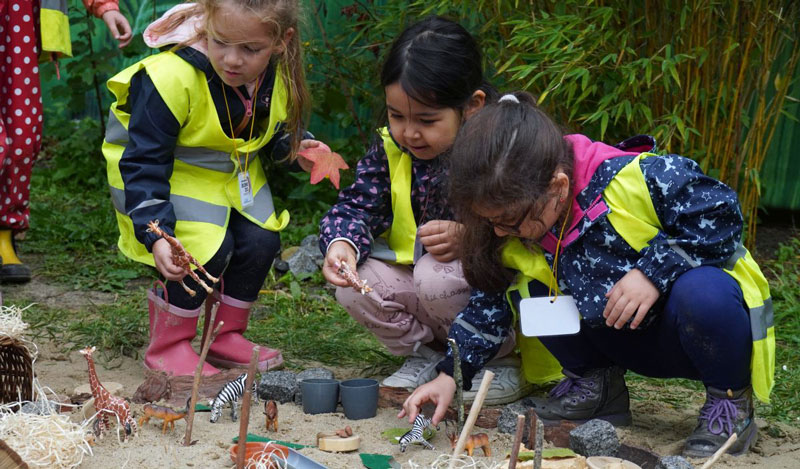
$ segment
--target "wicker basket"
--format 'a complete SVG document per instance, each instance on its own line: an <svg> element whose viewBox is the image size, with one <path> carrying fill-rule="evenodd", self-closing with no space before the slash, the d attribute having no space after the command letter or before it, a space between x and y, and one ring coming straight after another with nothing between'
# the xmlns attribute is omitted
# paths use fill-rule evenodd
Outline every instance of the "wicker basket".
<svg viewBox="0 0 800 469"><path fill-rule="evenodd" d="M33 360L27 348L19 341L8 336L0 336L0 403L4 404L14 402L33 400Z"/></svg>

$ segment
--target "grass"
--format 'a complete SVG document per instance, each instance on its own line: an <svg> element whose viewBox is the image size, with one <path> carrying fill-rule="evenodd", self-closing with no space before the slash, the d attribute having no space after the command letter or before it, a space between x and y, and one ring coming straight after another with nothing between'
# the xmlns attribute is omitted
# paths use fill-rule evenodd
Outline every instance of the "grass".
<svg viewBox="0 0 800 469"><path fill-rule="evenodd" d="M103 162L95 149L99 147L99 134L90 122L82 122L57 142L49 142L43 163L35 166L32 181L32 221L28 238L21 246L23 256L31 253L41 255L44 265L35 272L48 283L61 285L79 292L101 291L114 293L114 304L99 304L77 311L66 306L54 308L38 305L28 309L24 317L32 326L33 339L52 339L68 350L96 344L102 361L113 363L120 355L136 357L148 341L145 289L155 276L154 270L127 260L116 249L117 230L105 183ZM282 349L289 368L300 368L312 364L360 369L363 375L387 374L402 361L388 354L368 331L354 322L336 302L321 275L317 274L300 280L289 274L279 278L269 277L257 302L247 335L252 340ZM758 404L758 414L768 420L800 425L800 258L800 239L793 239L780 247L775 259L761 264L771 283L778 339L775 387L770 405ZM678 408L695 407L702 399L703 390L700 383L686 380L664 380L632 376L630 381L633 399L667 402ZM324 210L322 204L307 199L286 197L294 221L282 235L285 246L298 244L305 236L316 233L316 224ZM15 296L6 293L6 302L25 306L31 300Z"/></svg>

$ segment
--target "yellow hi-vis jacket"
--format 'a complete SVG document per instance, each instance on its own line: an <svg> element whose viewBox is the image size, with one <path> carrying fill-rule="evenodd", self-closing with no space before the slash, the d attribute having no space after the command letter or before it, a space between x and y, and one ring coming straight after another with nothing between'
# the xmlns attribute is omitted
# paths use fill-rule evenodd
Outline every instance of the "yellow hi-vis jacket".
<svg viewBox="0 0 800 469"><path fill-rule="evenodd" d="M72 52L68 16L68 2L65 0L41 0L40 20L41 42L42 52L60 53L68 56L72 56Z"/></svg>
<svg viewBox="0 0 800 469"><path fill-rule="evenodd" d="M751 359L751 379L755 395L764 402L768 402L774 379L775 341L772 305L768 282L748 251L740 245L723 267L724 271L734 278L742 290L745 301L749 309L753 343ZM602 192L602 197L609 209L607 217L616 232L639 253L662 229L639 163L640 159L653 155L649 153L642 153L621 169ZM504 265L518 272L515 282L507 291L507 296L515 315L519 314L511 300L513 292L518 292L522 298L531 297L528 288L529 281L536 280L546 285L557 284L552 278L552 272L539 247L527 248L517 238L513 238L503 248L501 258ZM533 382L542 382L543 378L555 372L557 363L537 338L519 336L518 341L522 355L523 370L527 379Z"/></svg>
<svg viewBox="0 0 800 469"><path fill-rule="evenodd" d="M384 150L387 156L389 170L392 213L393 219L389 230L385 232L376 240L371 253L371 257L395 264L408 265L413 264L417 227L411 202L412 172L411 168L412 158L409 154L402 151L392 138L387 128L381 128L379 133L383 141Z"/></svg>
<svg viewBox="0 0 800 469"><path fill-rule="evenodd" d="M276 216L272 197L262 165L257 161L258 151L270 141L276 129L287 117L287 91L280 72L276 74L270 105L270 119L257 123L253 140L228 137L221 128L204 73L168 50L147 58L122 71L108 81L108 87L117 99L111 107L103 152L107 162L107 171L112 199L120 230L119 248L127 257L154 266L153 257L135 237L132 220L126 210L124 184L118 167L128 138L129 114L122 109L128 98L131 78L139 71L144 69L181 127L174 152L173 172L170 178L170 200L177 219L174 233L190 253L203 265L218 251L224 237L232 208L260 227L274 231L281 231L289 222L288 211ZM245 209L241 205L238 174L242 169L233 151L236 146L241 159L248 155L248 164L254 203ZM142 204L160 203L164 201L146 201Z"/></svg>

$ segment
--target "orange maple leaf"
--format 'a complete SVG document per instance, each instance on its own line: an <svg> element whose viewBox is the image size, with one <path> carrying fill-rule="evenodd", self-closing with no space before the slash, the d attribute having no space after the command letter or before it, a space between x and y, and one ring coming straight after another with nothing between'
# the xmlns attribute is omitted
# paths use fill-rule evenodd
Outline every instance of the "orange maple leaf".
<svg viewBox="0 0 800 469"><path fill-rule="evenodd" d="M339 169L348 169L349 167L338 153L334 152L325 144L320 142L318 146L299 151L298 154L313 162L310 179L310 184L316 184L325 178L329 179L336 189L339 189L340 176Z"/></svg>

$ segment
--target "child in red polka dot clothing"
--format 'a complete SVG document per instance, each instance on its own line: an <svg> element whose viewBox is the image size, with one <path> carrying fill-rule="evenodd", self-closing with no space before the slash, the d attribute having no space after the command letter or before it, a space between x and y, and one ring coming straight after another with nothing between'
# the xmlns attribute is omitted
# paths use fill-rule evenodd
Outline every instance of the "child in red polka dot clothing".
<svg viewBox="0 0 800 469"><path fill-rule="evenodd" d="M66 2L34 0L1 0L0 5L0 282L28 282L32 272L17 256L13 242L13 234L27 230L29 222L29 197L31 169L40 149L43 121L38 62L39 51L71 55L66 11L55 8L66 8ZM88 11L105 22L113 37L119 41L120 48L131 41L131 29L127 20L119 11L118 0L82 0Z"/></svg>

